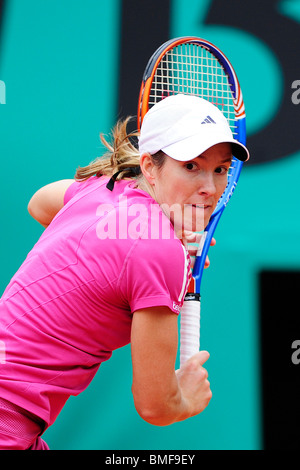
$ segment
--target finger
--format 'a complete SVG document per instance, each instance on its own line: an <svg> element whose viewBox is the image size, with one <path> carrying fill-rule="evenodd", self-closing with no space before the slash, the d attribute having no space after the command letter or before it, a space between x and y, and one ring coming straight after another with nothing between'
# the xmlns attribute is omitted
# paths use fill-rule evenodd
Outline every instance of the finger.
<svg viewBox="0 0 300 470"><path fill-rule="evenodd" d="M187 249L191 257L192 256L196 256L197 252L197 247L193 246L190 246L188 245Z"/></svg>
<svg viewBox="0 0 300 470"><path fill-rule="evenodd" d="M199 365L203 366L204 363L209 359L210 355L208 351L202 350L193 355L186 363L187 364L190 360L190 362L194 362L194 361Z"/></svg>
<svg viewBox="0 0 300 470"><path fill-rule="evenodd" d="M190 243L199 243L202 236L202 234L197 232L194 232L185 230L183 233L183 238L187 240L189 244Z"/></svg>
<svg viewBox="0 0 300 470"><path fill-rule="evenodd" d="M191 232L187 234L186 234L184 238L185 238L187 244L196 243L198 238L196 233Z"/></svg>
<svg viewBox="0 0 300 470"><path fill-rule="evenodd" d="M210 265L210 261L207 255L204 266L204 270L205 269L209 267Z"/></svg>

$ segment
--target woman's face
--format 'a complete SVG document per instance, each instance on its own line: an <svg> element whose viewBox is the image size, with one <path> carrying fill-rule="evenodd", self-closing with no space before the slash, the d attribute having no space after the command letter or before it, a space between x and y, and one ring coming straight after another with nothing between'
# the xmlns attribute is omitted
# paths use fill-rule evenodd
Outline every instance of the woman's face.
<svg viewBox="0 0 300 470"><path fill-rule="evenodd" d="M200 231L204 229L208 222L227 184L227 175L232 159L232 151L230 143L221 143L213 146L194 159L186 162L177 161L167 156L161 169L154 166L152 170L152 177L149 181L152 187L155 200L161 205L162 209L172 222L176 231L181 230Z"/></svg>

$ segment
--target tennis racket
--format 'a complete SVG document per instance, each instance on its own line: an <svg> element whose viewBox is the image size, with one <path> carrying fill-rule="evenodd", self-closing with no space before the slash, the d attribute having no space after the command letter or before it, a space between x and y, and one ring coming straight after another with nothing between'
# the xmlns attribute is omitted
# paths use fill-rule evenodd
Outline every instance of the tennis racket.
<svg viewBox="0 0 300 470"><path fill-rule="evenodd" d="M139 95L137 119L139 130L146 112L155 104L168 96L180 93L197 96L207 100L219 108L226 118L235 139L245 145L246 137L245 109L241 89L234 69L224 54L213 44L203 39L196 37L182 37L170 40L159 47L149 60L144 73ZM202 276L205 262L214 232L222 214L236 187L243 163L234 157L228 175L228 184L214 211L207 226L203 232L199 246L192 274L192 280L185 298L181 312L180 329L180 367L200 349L200 304L201 300L200 291Z"/></svg>

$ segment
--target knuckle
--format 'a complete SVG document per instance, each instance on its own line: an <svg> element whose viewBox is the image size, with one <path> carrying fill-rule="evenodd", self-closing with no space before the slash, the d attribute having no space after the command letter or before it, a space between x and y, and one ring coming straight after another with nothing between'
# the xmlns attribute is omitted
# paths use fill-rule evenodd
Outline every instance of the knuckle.
<svg viewBox="0 0 300 470"><path fill-rule="evenodd" d="M201 369L199 372L199 375L200 379L204 381L207 380L208 376L208 373L206 369L202 368Z"/></svg>

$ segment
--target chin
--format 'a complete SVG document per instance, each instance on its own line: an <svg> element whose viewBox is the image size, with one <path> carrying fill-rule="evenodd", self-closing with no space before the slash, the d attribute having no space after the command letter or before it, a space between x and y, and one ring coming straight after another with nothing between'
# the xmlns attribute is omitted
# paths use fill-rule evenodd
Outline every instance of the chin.
<svg viewBox="0 0 300 470"><path fill-rule="evenodd" d="M204 222L205 228L206 228L210 220L211 214L207 219L206 217Z"/></svg>

